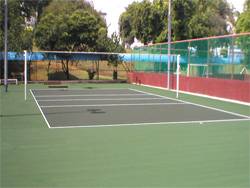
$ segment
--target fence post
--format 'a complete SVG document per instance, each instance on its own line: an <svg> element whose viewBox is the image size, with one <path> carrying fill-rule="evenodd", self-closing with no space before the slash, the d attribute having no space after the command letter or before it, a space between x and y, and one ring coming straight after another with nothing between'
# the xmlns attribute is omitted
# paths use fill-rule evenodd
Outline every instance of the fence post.
<svg viewBox="0 0 250 188"><path fill-rule="evenodd" d="M234 54L235 56L234 51L234 37L232 37L231 46L231 54L232 58L231 67L232 65L231 70L231 79L234 79Z"/></svg>
<svg viewBox="0 0 250 188"><path fill-rule="evenodd" d="M28 51L24 50L24 94L25 102L27 99L27 52Z"/></svg>
<svg viewBox="0 0 250 188"><path fill-rule="evenodd" d="M209 51L210 45L209 44L209 40L208 38L207 45L207 64L206 77L207 79L209 76L209 70L210 56ZM204 74L204 71L203 72Z"/></svg>
<svg viewBox="0 0 250 188"><path fill-rule="evenodd" d="M180 68L180 55L177 55L177 61L176 76L176 97L178 100L179 96L179 82Z"/></svg>

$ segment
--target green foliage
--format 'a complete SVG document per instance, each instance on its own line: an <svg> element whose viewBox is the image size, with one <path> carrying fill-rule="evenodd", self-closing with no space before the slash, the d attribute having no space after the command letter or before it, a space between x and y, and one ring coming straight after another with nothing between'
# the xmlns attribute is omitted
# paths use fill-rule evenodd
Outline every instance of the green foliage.
<svg viewBox="0 0 250 188"><path fill-rule="evenodd" d="M123 46L120 45L120 42L121 40L117 33L113 33L109 41L110 43L108 46L108 52L122 53L125 52L125 48L124 50Z"/></svg>
<svg viewBox="0 0 250 188"><path fill-rule="evenodd" d="M35 42L38 47L43 50L54 51L95 51L97 48L99 36L98 34L106 30L106 25L100 14L96 12L92 6L88 2L82 1L73 0L71 1L52 1L48 7L47 7L42 15L40 20L35 29ZM69 61L70 57L65 56L61 54L62 62L61 60L63 71L69 80L70 79L69 72ZM102 35L105 37L106 33Z"/></svg>
<svg viewBox="0 0 250 188"><path fill-rule="evenodd" d="M134 40L135 34L133 29L132 28L132 16L129 14L125 12L126 13L123 13L120 17L119 21L119 25L120 35L123 40L123 44L124 43L132 44Z"/></svg>
<svg viewBox="0 0 250 188"><path fill-rule="evenodd" d="M113 33L110 39L109 38L107 42L108 52L118 53L122 53L126 51L125 50L120 44L120 37L115 33ZM118 67L118 64L121 63L119 59L119 56L115 54L110 54L112 55L107 55L108 65L111 65L115 67Z"/></svg>
<svg viewBox="0 0 250 188"><path fill-rule="evenodd" d="M240 16L237 21L236 26L236 31L237 33L246 32L250 32L250 10L248 10L246 11L240 15Z"/></svg>
<svg viewBox="0 0 250 188"><path fill-rule="evenodd" d="M120 35L124 43L132 44L133 43L136 31L134 25L136 24L135 22L136 12L138 8L136 8L140 6L140 3L136 2L134 2L127 7L125 12L120 15L119 21L119 25Z"/></svg>
<svg viewBox="0 0 250 188"><path fill-rule="evenodd" d="M120 43L121 40L119 36L115 33L113 33L111 37L112 38L108 38L107 43L107 48L108 52L123 53L126 51ZM108 66L109 65L114 67L113 74L113 79L116 80L118 79L118 73L117 68L120 63L122 63L122 61L117 54L110 54L106 57L108 62Z"/></svg>
<svg viewBox="0 0 250 188"><path fill-rule="evenodd" d="M250 10L250 0L245 0L244 7L245 12L246 10Z"/></svg>
<svg viewBox="0 0 250 188"><path fill-rule="evenodd" d="M111 38L108 38L107 33L107 28L106 23L101 14L94 9L87 1L81 1L73 0L71 1L52 1L48 7L44 11L42 15L40 20L35 29L35 42L38 47L43 50L54 51L91 51L114 52L122 52L123 50L120 44L120 38L114 33ZM63 70L69 80L69 68L68 70L69 57L61 57ZM117 67L119 62L117 57L113 56L108 56L107 58L110 65ZM89 72L92 78L94 72Z"/></svg>
<svg viewBox="0 0 250 188"><path fill-rule="evenodd" d="M236 24L236 32L239 33L246 32L250 32L250 0L246 0L244 6L244 11L239 17ZM242 49L243 52L245 57L243 62L248 68L250 65L250 36L245 36L240 38L236 41L236 42L238 46Z"/></svg>
<svg viewBox="0 0 250 188"><path fill-rule="evenodd" d="M153 5L149 0L145 0L141 2L135 2L128 6L125 13L121 14L119 21L121 37L125 43L132 44L134 40L134 36L140 40L145 44L156 40L156 39L160 34L163 29L164 25L164 22L162 22L163 16L165 12L162 8L164 7L164 0L160 0L154 1Z"/></svg>
<svg viewBox="0 0 250 188"><path fill-rule="evenodd" d="M136 33L135 31L135 34L136 38L140 39L143 43L147 43L154 40L159 33L159 30L160 16L154 9L151 4L150 1L146 0L144 0L140 5L136 13L136 18L138 18L139 19L135 22L136 24L134 25Z"/></svg>
<svg viewBox="0 0 250 188"><path fill-rule="evenodd" d="M188 25L189 31L189 37L192 38L206 37L216 35L221 35L228 34L227 27L227 17L232 18L233 16L233 11L229 6L229 5L226 0L211 1L205 0L198 0L196 4L196 7L195 12L193 16Z"/></svg>
<svg viewBox="0 0 250 188"><path fill-rule="evenodd" d="M240 15L237 21L236 26L236 31L237 33L246 32L250 32L250 0L246 0L244 6L244 12L241 14Z"/></svg>
<svg viewBox="0 0 250 188"><path fill-rule="evenodd" d="M239 46L239 48L243 51L244 55L244 59L243 63L244 63L246 67L250 68L250 36L246 36L248 35L244 36L243 36L237 39L236 42L237 46Z"/></svg>
<svg viewBox="0 0 250 188"><path fill-rule="evenodd" d="M20 0L8 0L8 50L11 51L22 51L25 49L30 49L31 45L31 39L30 37L26 38L28 37L23 38L27 33L25 30L25 17L21 14L23 14L21 3L23 2ZM0 21L1 25L0 30L0 51L4 51L4 15L4 1L2 0L0 2L0 10L1 8L0 17ZM26 47L30 44L29 48ZM29 38L30 40L27 39Z"/></svg>
<svg viewBox="0 0 250 188"><path fill-rule="evenodd" d="M89 4L85 2L73 1L53 1L47 8L41 18L35 30L35 39L36 45L40 48L44 50L48 50L83 51L87 51L96 50L97 48L98 33L106 29L106 25L104 21L98 13Z"/></svg>
<svg viewBox="0 0 250 188"><path fill-rule="evenodd" d="M224 56L222 57L227 57L228 55L228 49L226 48L222 48L220 52L220 55Z"/></svg>
<svg viewBox="0 0 250 188"><path fill-rule="evenodd" d="M33 41L33 30L30 28L26 28L21 34L22 41L20 42L22 42L21 45L23 49L30 51L32 51Z"/></svg>
<svg viewBox="0 0 250 188"><path fill-rule="evenodd" d="M107 32L108 34L107 28L106 28L103 27L99 29L98 34L97 44L96 51L101 52L105 52L109 49L107 49L109 38L107 36Z"/></svg>
<svg viewBox="0 0 250 188"><path fill-rule="evenodd" d="M164 29L156 39L155 42L158 43L162 42L167 41L168 35L167 29L168 28Z"/></svg>
<svg viewBox="0 0 250 188"><path fill-rule="evenodd" d="M42 13L44 6L48 5L51 0L34 0L30 1L24 0L9 0L7 1L8 5L8 50L11 51L15 51L32 50L33 32L31 28L27 28L25 20L27 20L32 16L40 15ZM0 3L0 21L1 25L0 30L0 51L3 51L4 45L4 10L4 0L1 0Z"/></svg>
<svg viewBox="0 0 250 188"><path fill-rule="evenodd" d="M194 14L195 4L193 0L175 0L174 2L173 0L172 17L172 28L173 32L174 40L183 40L189 38L189 30L188 25ZM166 29L167 31L167 28Z"/></svg>
<svg viewBox="0 0 250 188"><path fill-rule="evenodd" d="M22 10L23 13L25 17L29 18L29 17L33 16L37 18L39 20L40 17L44 9L52 0L21 0Z"/></svg>
<svg viewBox="0 0 250 188"><path fill-rule="evenodd" d="M174 0L172 3L172 34L173 40L182 40L190 38L205 37L210 36L227 34L227 20L234 24L234 12L226 0L219 0L215 1L211 0ZM152 42L167 42L167 29L168 1L160 0L148 1L150 0L145 0L140 3L135 2L128 6L125 12L121 14L119 22L121 37L124 43L132 44L135 37L145 44Z"/></svg>

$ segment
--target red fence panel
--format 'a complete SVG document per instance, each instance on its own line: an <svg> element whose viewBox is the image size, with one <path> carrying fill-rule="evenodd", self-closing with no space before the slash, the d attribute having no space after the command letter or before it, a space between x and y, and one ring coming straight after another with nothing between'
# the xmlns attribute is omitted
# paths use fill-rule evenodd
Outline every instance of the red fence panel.
<svg viewBox="0 0 250 188"><path fill-rule="evenodd" d="M180 76L180 90L193 93L201 94L218 97L227 99L231 99L240 101L245 102L250 102L250 81L232 80L220 79L216 78L212 78L192 77ZM150 73L134 72L128 74L129 82L133 83L142 84L160 87L166 88L167 84L167 74L159 73ZM175 75L171 75L171 80L170 84L172 89L176 89L176 80Z"/></svg>

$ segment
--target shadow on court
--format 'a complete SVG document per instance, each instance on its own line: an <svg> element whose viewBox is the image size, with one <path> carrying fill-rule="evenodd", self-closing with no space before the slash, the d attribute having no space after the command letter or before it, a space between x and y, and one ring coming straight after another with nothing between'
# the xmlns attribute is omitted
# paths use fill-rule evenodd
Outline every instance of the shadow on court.
<svg viewBox="0 0 250 188"><path fill-rule="evenodd" d="M42 114L38 113L28 113L26 114L5 114L7 115L1 114L0 116L1 118L5 118L20 117L26 117L35 116L39 116Z"/></svg>

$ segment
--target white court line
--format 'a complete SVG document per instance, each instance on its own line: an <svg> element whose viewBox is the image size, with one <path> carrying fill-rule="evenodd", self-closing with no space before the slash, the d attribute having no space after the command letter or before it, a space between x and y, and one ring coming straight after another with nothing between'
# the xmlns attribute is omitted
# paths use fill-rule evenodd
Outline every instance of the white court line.
<svg viewBox="0 0 250 188"><path fill-rule="evenodd" d="M175 104L179 104L177 105L184 104L189 104L215 110L231 114L243 117L248 119L233 119L215 120L211 120L197 121L193 121L173 122L166 122L140 123L122 124L118 124L100 125L96 125L76 126L71 126L55 127L51 127L46 118L41 108L36 99L31 89L30 91L45 121L48 127L53 129L60 128L81 128L79 127L87 128L110 127L114 126L115 127L124 126L143 125L162 125L167 124L165 125L174 124L181 124L198 123L203 124L201 123L206 123L225 122L230 122L245 121L249 121L250 116L245 116L243 115L214 108L201 105L193 103L187 102L177 99L175 99L164 96L151 93L149 93L134 89L129 89L140 93L144 93L143 95L147 95L161 97L159 98L167 99L175 101L181 102L183 103L167 103L164 105ZM141 95L143 94L132 94L135 95ZM123 105L127 105L125 104L120 104ZM117 95L118 94L114 95L117 96ZM163 104L161 103L160 103L161 105ZM89 95L92 96L94 95ZM155 102L154 105L156 104Z"/></svg>
<svg viewBox="0 0 250 188"><path fill-rule="evenodd" d="M245 102L233 99L222 98L220 97L212 96L204 94L197 93L191 92L180 90L179 93L182 93L194 96L198 96L200 97L212 99L219 100L225 102L235 103L238 104L250 106L250 102ZM153 86L151 85L139 84L142 86L148 87L150 88L154 88L167 91L171 91L175 92L177 91L173 89L167 90L169 89L157 86ZM135 85L137 84L133 83L131 83Z"/></svg>
<svg viewBox="0 0 250 188"><path fill-rule="evenodd" d="M90 96L148 96L148 94L80 94L82 95L78 94L80 95L38 95L35 97L39 98L37 97L41 98L56 97L78 97L83 96L83 97L87 96L85 97Z"/></svg>
<svg viewBox="0 0 250 188"><path fill-rule="evenodd" d="M238 113L233 112L220 109L213 107L211 107L207 106L194 103L185 101L178 99L171 98L161 95L151 93L143 91L142 91L135 89L130 88L130 90L135 91L146 94L154 96L160 97L171 100L181 102L186 104L190 104L192 105L201 107L213 110L222 112L233 115L245 118L250 119L250 116L243 115Z"/></svg>
<svg viewBox="0 0 250 188"><path fill-rule="evenodd" d="M44 114L42 110L35 97L31 89L30 92L34 99L43 117L49 129L50 127L51 129L51 127Z"/></svg>
<svg viewBox="0 0 250 188"><path fill-rule="evenodd" d="M85 90L83 91L88 90L88 91L97 90L130 90L127 88L81 88L83 89L77 88L50 88L48 89L34 89L34 91L52 91L50 90L57 91L55 90L62 91L66 91L64 90L68 91L72 91L70 90L74 91L78 91Z"/></svg>
<svg viewBox="0 0 250 188"><path fill-rule="evenodd" d="M63 108L70 107L68 108L79 107L93 107L95 106L104 107L121 106L145 106L162 105L184 105L184 103L137 103L139 104L134 103L132 104L101 104L85 105L59 105L43 106L39 106L42 108Z"/></svg>
<svg viewBox="0 0 250 188"><path fill-rule="evenodd" d="M44 99L40 100L36 100L39 102L47 102L51 101L55 102L64 101L62 102L67 101L113 101L120 100L124 101L129 100L127 101L132 100L167 100L159 97L157 98L153 98L153 97L151 98L106 98L90 99L51 99L45 100L47 99L43 100Z"/></svg>
<svg viewBox="0 0 250 188"><path fill-rule="evenodd" d="M95 128L110 127L114 127L131 126L138 126L155 125L163 125L180 124L198 124L202 125L204 123L212 123L229 122L245 121L249 121L249 119L225 119L223 120L213 120L195 121L189 121L171 122L164 122L140 123L121 124L117 124L97 125L92 125L72 126L68 126L50 127L53 129L62 129L79 128Z"/></svg>

